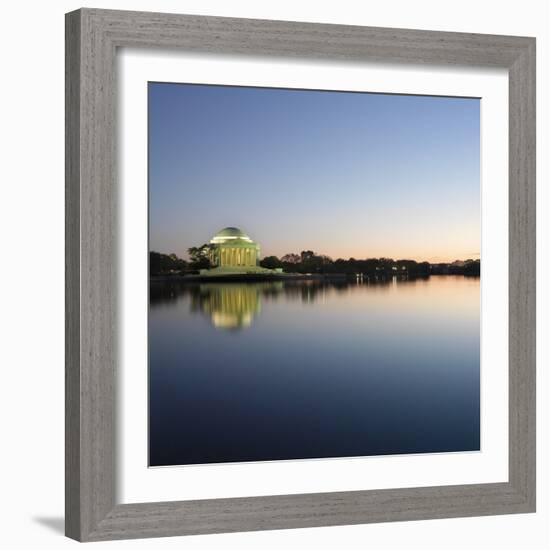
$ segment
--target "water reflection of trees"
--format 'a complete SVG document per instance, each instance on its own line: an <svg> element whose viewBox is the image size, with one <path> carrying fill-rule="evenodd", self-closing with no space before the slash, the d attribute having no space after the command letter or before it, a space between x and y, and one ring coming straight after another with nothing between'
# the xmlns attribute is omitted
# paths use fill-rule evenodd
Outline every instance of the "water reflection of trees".
<svg viewBox="0 0 550 550"><path fill-rule="evenodd" d="M191 312L207 315L215 327L223 329L238 329L250 326L256 316L260 313L262 301L276 301L284 299L301 302L305 304L312 304L330 292L345 293L363 286L366 291L370 288L382 289L394 284L409 284L415 281L410 279L399 279L395 277L376 281L350 280L346 279L336 280L295 280L266 282L192 283L177 281L152 281L150 287L150 302L151 308L166 306L173 304L183 297L189 297Z"/></svg>

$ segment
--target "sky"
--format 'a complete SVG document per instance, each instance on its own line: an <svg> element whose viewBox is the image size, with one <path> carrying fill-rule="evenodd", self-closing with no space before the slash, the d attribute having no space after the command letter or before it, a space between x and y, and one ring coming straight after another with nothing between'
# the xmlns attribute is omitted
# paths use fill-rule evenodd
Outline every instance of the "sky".
<svg viewBox="0 0 550 550"><path fill-rule="evenodd" d="M187 258L187 248L206 243L225 226L238 226L260 245L262 257L310 250L336 259L384 257L436 262L480 257L480 99L161 83L149 83L149 225L151 250Z"/></svg>

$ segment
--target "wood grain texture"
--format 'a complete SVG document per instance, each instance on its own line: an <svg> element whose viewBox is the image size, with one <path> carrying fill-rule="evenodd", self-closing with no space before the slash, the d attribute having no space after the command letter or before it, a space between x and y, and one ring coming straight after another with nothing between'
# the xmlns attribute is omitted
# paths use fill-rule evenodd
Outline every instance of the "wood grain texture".
<svg viewBox="0 0 550 550"><path fill-rule="evenodd" d="M76 448L80 441L80 330L80 290L79 286L80 274L79 250L80 246L80 219L79 170L78 166L80 135L80 33L79 16L75 15L66 21L66 96L65 100L66 118L66 127L65 144L66 148L65 201L65 241L66 251L65 274L65 360L66 364L65 373L65 491L65 523L67 536L77 537L81 531L80 518L80 455Z"/></svg>
<svg viewBox="0 0 550 550"><path fill-rule="evenodd" d="M66 535L84 541L302 527L527 512L535 511L535 42L533 38L288 22L84 9L66 15L66 415ZM484 67L509 68L510 96L510 169L509 173L510 221L509 307L510 315L509 481L504 483L171 502L132 504L115 504L115 396L117 345L116 324L116 203L117 189L115 157L115 55L118 47L172 48L211 53L334 59L349 62L373 61L424 64L451 64Z"/></svg>
<svg viewBox="0 0 550 550"><path fill-rule="evenodd" d="M535 510L536 467L535 463L536 451L536 371L535 367L536 325L536 204L535 173L536 169L535 70L535 45L534 40L521 54L509 69L509 270L509 466L510 482L526 499Z"/></svg>
<svg viewBox="0 0 550 550"><path fill-rule="evenodd" d="M67 435L67 534L78 539L93 531L114 506L114 380L116 355L115 310L116 302L114 268L116 256L114 227L116 208L114 110L114 51L109 42L102 39L103 32L93 25L83 11L67 15L68 42L67 51L72 70L78 70L78 75L69 74L67 123L70 138L67 150L67 263L68 267L67 292L69 301L67 319L69 352L67 356L67 413L69 428Z"/></svg>

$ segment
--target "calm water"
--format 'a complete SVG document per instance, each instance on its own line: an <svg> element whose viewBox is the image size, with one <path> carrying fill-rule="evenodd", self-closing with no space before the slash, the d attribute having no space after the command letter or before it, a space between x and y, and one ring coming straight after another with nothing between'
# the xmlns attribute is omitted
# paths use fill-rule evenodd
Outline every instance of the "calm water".
<svg viewBox="0 0 550 550"><path fill-rule="evenodd" d="M459 276L433 276L426 280L392 281L386 284L322 283L317 281L210 284L152 283L149 325L150 367L150 466L202 463L479 450L480 437L480 361L479 279Z"/></svg>

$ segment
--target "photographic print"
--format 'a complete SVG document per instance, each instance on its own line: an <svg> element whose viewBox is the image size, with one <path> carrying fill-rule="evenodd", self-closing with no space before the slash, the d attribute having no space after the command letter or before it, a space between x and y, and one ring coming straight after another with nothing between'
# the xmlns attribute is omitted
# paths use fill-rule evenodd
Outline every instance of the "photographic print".
<svg viewBox="0 0 550 550"><path fill-rule="evenodd" d="M480 98L431 96L150 82L148 86L149 228L149 467L199 464L480 451Z"/></svg>

